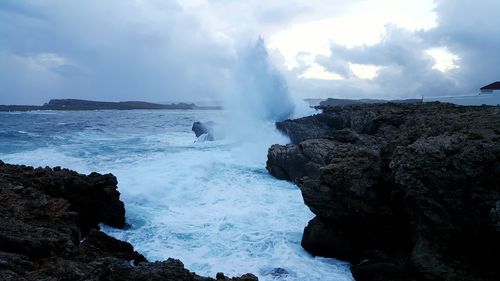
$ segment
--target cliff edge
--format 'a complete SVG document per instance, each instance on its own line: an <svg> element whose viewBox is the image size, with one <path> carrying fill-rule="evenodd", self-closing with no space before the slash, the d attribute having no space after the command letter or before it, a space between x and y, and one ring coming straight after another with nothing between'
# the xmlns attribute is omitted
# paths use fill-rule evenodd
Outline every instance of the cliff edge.
<svg viewBox="0 0 500 281"><path fill-rule="evenodd" d="M102 222L115 227L125 227L125 213L124 204L120 201L116 178L112 174L103 175L95 173L88 175L82 175L70 170L58 168L37 168L7 164L0 162L0 280L22 281L39 280L108 280L112 281L145 280L173 280L177 281L210 280L214 279L199 276L187 270L179 260L171 259L160 262L149 262L128 243L113 238L98 230L98 223ZM219 273L216 280L229 280L256 281L256 277L250 274L230 279Z"/></svg>
<svg viewBox="0 0 500 281"><path fill-rule="evenodd" d="M268 153L267 169L274 177L295 182L300 188L305 202L315 215L304 230L302 246L313 255L346 259L353 263L351 270L356 280L500 280L500 174L500 107L488 106L468 107L437 103L409 104L389 104L382 104L323 107L323 113L295 120L287 120L276 124L278 129L290 137L292 144L271 146Z"/></svg>

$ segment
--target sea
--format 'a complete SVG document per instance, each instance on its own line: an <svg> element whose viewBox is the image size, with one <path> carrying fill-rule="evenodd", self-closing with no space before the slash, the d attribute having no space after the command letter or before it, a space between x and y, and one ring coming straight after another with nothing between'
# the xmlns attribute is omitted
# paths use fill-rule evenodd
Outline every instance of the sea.
<svg viewBox="0 0 500 281"><path fill-rule="evenodd" d="M299 189L292 183L275 179L265 169L267 150L274 143L286 144L289 140L277 132L272 122L241 123L233 118L231 112L211 110L131 110L125 111L106 110L102 111L53 111L7 112L0 113L0 159L6 163L36 166L59 166L72 169L85 174L92 172L111 173L117 177L121 200L125 202L127 229L115 229L102 224L101 229L112 236L129 242L150 261L164 260L170 257L180 259L188 269L202 275L214 277L219 271L231 276L254 273L262 280L353 280L348 263L334 259L310 256L300 245L303 229L314 216L304 203ZM194 121L213 121L219 126L214 130L216 141L202 141L190 130Z"/></svg>

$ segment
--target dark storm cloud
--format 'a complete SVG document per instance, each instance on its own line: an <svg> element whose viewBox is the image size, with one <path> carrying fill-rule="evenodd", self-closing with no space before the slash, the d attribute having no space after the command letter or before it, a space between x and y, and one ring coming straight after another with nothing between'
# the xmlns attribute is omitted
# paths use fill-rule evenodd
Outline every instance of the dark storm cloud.
<svg viewBox="0 0 500 281"><path fill-rule="evenodd" d="M500 17L498 17L498 11L500 11L500 1L494 0L484 0L480 1L462 0L458 1L446 0L438 1L437 11L439 15L439 26L432 30L421 35L429 44L436 45L445 45L454 53L460 57L460 63L462 66L457 76L462 81L464 89L475 89L487 83L500 80Z"/></svg>
<svg viewBox="0 0 500 281"><path fill-rule="evenodd" d="M104 1L92 0L80 2L59 0L47 1L23 1L5 0L0 2L0 103L42 103L51 98L79 98L107 100L191 101L217 99L237 90L231 80L231 73L238 65L238 55L264 30L265 36L291 25L299 19L306 21L338 16L352 4L364 1L330 0L300 1L296 0L266 2L254 0L242 1L209 0L203 1ZM430 30L410 31L389 25L382 40L375 45L350 48L339 45L332 45L332 56L315 58L317 63L346 79L332 81L297 78L306 68L305 55L301 66L283 73L292 92L304 97L368 97L389 98L469 94L485 84L500 79L500 36L498 36L500 0L441 0L437 2L438 25ZM433 68L434 60L425 50L443 46L459 57L459 68L443 73ZM350 63L377 65L381 67L377 77L372 80L358 79L350 69Z"/></svg>
<svg viewBox="0 0 500 281"><path fill-rule="evenodd" d="M217 77L223 77L228 64L234 59L224 44L218 41L193 17L187 14L174 2L151 2L147 5L132 1L122 5L114 5L110 2L87 1L83 4L69 1L31 2L5 1L0 4L0 37L4 38L0 44L0 99L1 103L41 103L49 98L68 97L107 100L128 100L133 99L156 100L188 100L203 91L203 96L217 95L219 84Z"/></svg>
<svg viewBox="0 0 500 281"><path fill-rule="evenodd" d="M86 1L27 1L5 0L0 3L0 103L42 103L51 98L80 98L106 100L185 101L218 99L235 89L228 89L228 73L236 67L239 53L258 38L261 32L289 24L297 18L318 16L318 10L326 16L327 7L332 5L332 1L316 0L305 3L299 0L275 1L263 5L263 1L226 1L222 0L188 1L131 0L109 1L90 0ZM350 2L346 0L336 0L335 3Z"/></svg>

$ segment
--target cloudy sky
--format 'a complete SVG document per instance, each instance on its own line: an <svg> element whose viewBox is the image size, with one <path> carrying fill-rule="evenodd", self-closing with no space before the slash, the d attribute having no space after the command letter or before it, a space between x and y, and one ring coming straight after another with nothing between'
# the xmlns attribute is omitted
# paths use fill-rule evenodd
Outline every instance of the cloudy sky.
<svg viewBox="0 0 500 281"><path fill-rule="evenodd" d="M413 98L423 96L465 95L477 92L479 87L500 79L500 16L500 1L496 0L277 0L273 1L255 0L242 1L220 0L97 0L76 1L56 0L1 0L0 5L0 103L40 104L52 98L77 98L102 100L194 101L219 100L239 89L228 81L234 69L241 69L241 56L262 36L271 62L287 81L289 91L294 97L313 98Z"/></svg>

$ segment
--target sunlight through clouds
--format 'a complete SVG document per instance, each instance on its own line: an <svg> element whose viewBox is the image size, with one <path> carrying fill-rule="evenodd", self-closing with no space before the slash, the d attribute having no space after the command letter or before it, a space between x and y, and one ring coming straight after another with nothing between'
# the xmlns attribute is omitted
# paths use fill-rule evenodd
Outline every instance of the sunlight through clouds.
<svg viewBox="0 0 500 281"><path fill-rule="evenodd" d="M268 48L280 50L285 59L286 66L290 69L300 66L297 60L298 53L308 53L315 55L330 56L330 44L335 43L351 48L355 46L368 45L373 45L380 42L384 34L386 25L390 24L410 30L428 29L436 26L436 17L433 11L435 5L432 0L420 1L416 5L415 1L396 1L386 0L384 1L364 1L355 3L347 13L341 16L296 24L287 29L270 35L268 44Z"/></svg>
<svg viewBox="0 0 500 281"><path fill-rule="evenodd" d="M312 63L309 68L301 74L300 73L299 78L321 79L324 80L342 80L344 79L341 75L328 71L322 66L316 63Z"/></svg>
<svg viewBox="0 0 500 281"><path fill-rule="evenodd" d="M426 50L426 53L432 57L435 61L435 64L432 68L442 72L446 72L450 70L459 68L458 62L460 58L456 55L452 53L445 47L440 47L438 48L434 48Z"/></svg>
<svg viewBox="0 0 500 281"><path fill-rule="evenodd" d="M373 80L376 76L377 77L379 71L381 67L379 66L374 65L358 64L349 63L350 70L351 70L354 75L361 79Z"/></svg>

